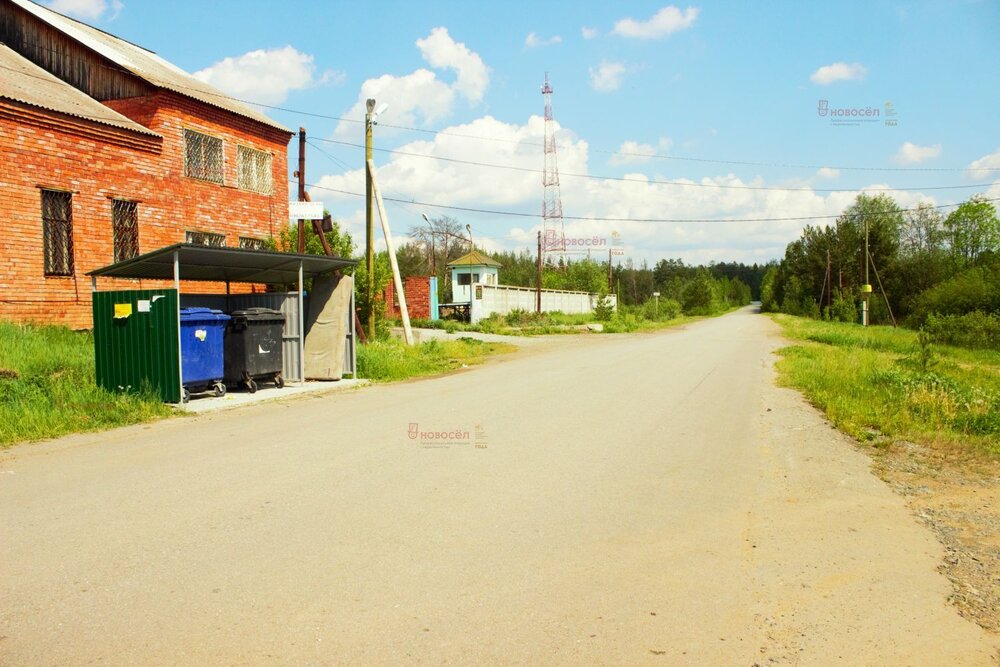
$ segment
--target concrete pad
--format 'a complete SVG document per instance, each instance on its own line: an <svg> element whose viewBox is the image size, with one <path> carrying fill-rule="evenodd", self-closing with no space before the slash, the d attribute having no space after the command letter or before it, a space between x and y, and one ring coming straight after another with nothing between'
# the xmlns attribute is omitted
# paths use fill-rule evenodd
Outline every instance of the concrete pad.
<svg viewBox="0 0 1000 667"><path fill-rule="evenodd" d="M193 394L188 403L177 406L182 411L198 414L293 398L302 394L315 394L342 391L369 384L371 380L361 379L342 379L338 381L325 381L289 382L280 389L269 383L260 383L257 391L251 394L245 390L231 390L221 397L216 397L211 393Z"/></svg>

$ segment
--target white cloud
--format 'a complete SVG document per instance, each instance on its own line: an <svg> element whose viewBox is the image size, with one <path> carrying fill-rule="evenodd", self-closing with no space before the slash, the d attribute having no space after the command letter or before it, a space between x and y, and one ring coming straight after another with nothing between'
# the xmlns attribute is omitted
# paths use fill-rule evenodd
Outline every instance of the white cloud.
<svg viewBox="0 0 1000 667"><path fill-rule="evenodd" d="M835 217L863 190L875 193L884 184L874 183L863 189L831 193L816 192L808 182L791 184L799 190L761 190L741 188L787 185L779 181L728 173L701 174L706 167L655 160L633 165L624 180L576 177L591 174L589 143L560 125L556 133L566 234L572 236L610 238L613 231L621 234L628 256L636 261L681 257L688 263L714 260L763 261L781 256L789 242L797 238L806 224L832 224ZM409 201L501 211L516 211L528 217L511 217L388 202L394 233L403 238L409 227L420 224L420 214L446 214L472 225L478 242L491 242L496 249L520 250L534 247L540 221L543 118L531 115L523 124L503 122L489 116L447 128L430 138L394 146L398 151L514 167L507 169L443 161L393 153L378 165L379 182L385 195ZM362 197L340 195L317 188L311 192L314 200L322 200L356 238L363 238L364 209ZM775 220L758 222L712 223L617 222L598 220L577 220L571 217L658 219L788 218L803 216L832 216L821 220ZM316 180L318 185L361 194L364 190L363 170L356 169L345 172L331 173ZM888 191L902 206L908 207L928 198L918 192ZM636 143L634 152L627 141L619 152L648 153L653 144ZM691 176L664 175L660 170L687 173ZM489 141L472 140L468 137L489 137Z"/></svg>
<svg viewBox="0 0 1000 667"><path fill-rule="evenodd" d="M835 168L821 167L816 173L816 178L827 180L831 180L839 178L840 174L840 170Z"/></svg>
<svg viewBox="0 0 1000 667"><path fill-rule="evenodd" d="M592 39L598 36L599 32L597 28L584 26L580 28L583 39L588 40Z"/></svg>
<svg viewBox="0 0 1000 667"><path fill-rule="evenodd" d="M810 75L810 79L814 84L821 85L828 85L837 81L861 80L864 79L867 73L867 68L860 63L852 63L836 62L829 65L822 66Z"/></svg>
<svg viewBox="0 0 1000 667"><path fill-rule="evenodd" d="M112 20L116 18L124 6L121 0L87 0L49 0L46 4L49 8L57 12L83 20L95 21L104 18L108 13L107 20Z"/></svg>
<svg viewBox="0 0 1000 667"><path fill-rule="evenodd" d="M609 158L608 163L613 166L618 166L647 163L655 155L660 152L666 152L671 147L673 142L668 138L661 138L656 146L648 144L644 144L631 140L623 142L617 151Z"/></svg>
<svg viewBox="0 0 1000 667"><path fill-rule="evenodd" d="M900 148L893 158L894 162L901 165L919 164L927 160L935 158L941 155L942 148L940 144L929 146L920 146L907 141Z"/></svg>
<svg viewBox="0 0 1000 667"><path fill-rule="evenodd" d="M623 77L626 71L624 64L615 62L602 61L595 71L594 67L589 69L591 86L595 90L599 92L609 92L618 89L621 85Z"/></svg>
<svg viewBox="0 0 1000 667"><path fill-rule="evenodd" d="M317 77L315 73L316 69L313 56L297 51L292 45L279 48L254 50L237 57L228 57L204 69L193 73L194 77L238 98L269 105L279 104L285 100L290 92L330 82L341 83L345 76L342 72L326 72Z"/></svg>
<svg viewBox="0 0 1000 667"><path fill-rule="evenodd" d="M992 171L1000 171L1000 147L997 150L978 159L970 163L967 168L967 177L974 179L982 179L992 176Z"/></svg>
<svg viewBox="0 0 1000 667"><path fill-rule="evenodd" d="M563 39L558 34L546 39L539 37L535 32L530 32L525 41L525 48L534 48L550 46L561 43Z"/></svg>
<svg viewBox="0 0 1000 667"><path fill-rule="evenodd" d="M433 67L440 69L452 69L457 73L457 79L454 85L455 90L465 97L473 104L481 101L489 84L490 71L478 54L472 51L463 43L454 41L445 27L438 27L433 29L429 36L416 42L424 59Z"/></svg>
<svg viewBox="0 0 1000 667"><path fill-rule="evenodd" d="M429 36L415 42L423 58L434 68L453 70L456 74L455 82L450 84L440 79L435 72L423 67L402 76L387 74L363 81L355 104L343 114L346 118L360 119L364 117L366 99L372 98L390 105L384 116L390 118L392 124L403 125L430 124L447 117L453 109L457 95L474 105L481 101L489 85L490 71L479 55L451 38L446 28L439 27L432 30ZM358 124L341 121L335 131L340 137L357 132Z"/></svg>
<svg viewBox="0 0 1000 667"><path fill-rule="evenodd" d="M640 21L630 18L625 18L616 22L613 31L617 35L633 38L648 39L657 39L691 27L694 23L699 13L699 9L690 7L682 11L674 6L667 6L662 8L651 18L645 21Z"/></svg>

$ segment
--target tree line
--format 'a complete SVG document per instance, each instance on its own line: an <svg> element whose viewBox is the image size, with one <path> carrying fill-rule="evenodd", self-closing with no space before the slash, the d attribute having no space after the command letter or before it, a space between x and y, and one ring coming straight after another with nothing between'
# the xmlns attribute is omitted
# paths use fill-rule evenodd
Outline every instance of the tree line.
<svg viewBox="0 0 1000 667"><path fill-rule="evenodd" d="M913 328L928 327L948 342L987 346L1000 345L1000 224L994 204L981 195L973 196L946 215L926 202L906 211L888 194L860 194L831 225L806 227L799 238L787 245L783 260L767 269L761 284L762 310L859 323L866 264L865 253L866 227L868 240L869 321L873 324L900 323ZM962 331L972 327L983 330L971 337Z"/></svg>
<svg viewBox="0 0 1000 667"><path fill-rule="evenodd" d="M570 259L548 255L543 262L542 287L548 289L572 290L617 295L620 305L637 307L652 302L654 292L660 292L660 299L673 299L686 312L707 314L759 299L761 282L768 266L760 264L714 263L704 266L689 266L679 259L662 259L651 268L646 261L637 264L629 259L609 266L608 260L588 256ZM469 251L469 240L463 225L448 215L427 220L427 224L410 227L407 241L396 250L401 275L437 275L441 302L449 302L451 295L450 281L445 267ZM537 255L526 249L519 251L505 251L486 253L501 264L500 281L504 285L537 287Z"/></svg>

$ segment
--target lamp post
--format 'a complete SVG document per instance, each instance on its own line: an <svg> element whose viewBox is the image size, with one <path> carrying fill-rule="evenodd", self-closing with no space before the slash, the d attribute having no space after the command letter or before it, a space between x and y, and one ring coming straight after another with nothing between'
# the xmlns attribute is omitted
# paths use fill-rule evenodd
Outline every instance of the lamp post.
<svg viewBox="0 0 1000 667"><path fill-rule="evenodd" d="M436 276L436 263L435 240L435 232L433 224L427 215L423 212L422 216L423 220L427 222L431 230L431 267L432 275Z"/></svg>

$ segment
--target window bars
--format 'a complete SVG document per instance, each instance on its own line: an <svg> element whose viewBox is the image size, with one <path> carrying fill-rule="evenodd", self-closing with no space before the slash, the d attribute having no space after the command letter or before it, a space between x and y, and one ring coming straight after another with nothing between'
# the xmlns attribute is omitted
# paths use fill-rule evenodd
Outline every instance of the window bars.
<svg viewBox="0 0 1000 667"><path fill-rule="evenodd" d="M112 218L114 263L137 257L139 253L138 224L138 207L137 202L117 199L113 199L112 204Z"/></svg>
<svg viewBox="0 0 1000 667"><path fill-rule="evenodd" d="M186 231L185 243L201 245L212 247L226 247L225 235L216 233L193 231Z"/></svg>
<svg viewBox="0 0 1000 667"><path fill-rule="evenodd" d="M223 144L222 139L191 130L185 129L184 133L185 141L185 176L221 184L223 183Z"/></svg>
<svg viewBox="0 0 1000 667"><path fill-rule="evenodd" d="M267 249L266 241L263 239L251 237L239 237L239 247L242 249L257 250L262 251Z"/></svg>
<svg viewBox="0 0 1000 667"><path fill-rule="evenodd" d="M262 194L271 194L273 186L272 181L272 156L267 152L240 145L237 150L238 188Z"/></svg>
<svg viewBox="0 0 1000 667"><path fill-rule="evenodd" d="M72 193L49 190L41 190L41 201L43 229L44 275L67 276L73 273Z"/></svg>

